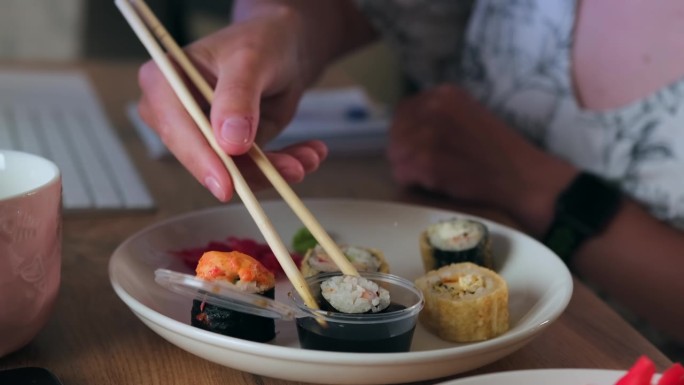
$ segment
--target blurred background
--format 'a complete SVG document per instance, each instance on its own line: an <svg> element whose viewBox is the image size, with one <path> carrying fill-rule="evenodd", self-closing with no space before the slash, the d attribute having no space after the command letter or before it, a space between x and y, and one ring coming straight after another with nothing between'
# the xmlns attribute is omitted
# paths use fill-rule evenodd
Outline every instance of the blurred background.
<svg viewBox="0 0 684 385"><path fill-rule="evenodd" d="M145 58L146 54L115 6L113 0L0 0L0 55L4 58L57 60L69 60L83 58L112 59ZM227 23L230 16L230 1L212 0L147 0L147 2L178 41L184 44Z"/></svg>
<svg viewBox="0 0 684 385"><path fill-rule="evenodd" d="M0 0L0 60L63 61L94 60L147 60L147 54L115 6L113 0ZM183 45L226 25L230 19L231 0L147 0L147 2L178 42ZM401 91L399 70L395 58L383 44L378 43L341 60L332 70L343 74L364 87L372 98L379 102L391 104L398 99Z"/></svg>

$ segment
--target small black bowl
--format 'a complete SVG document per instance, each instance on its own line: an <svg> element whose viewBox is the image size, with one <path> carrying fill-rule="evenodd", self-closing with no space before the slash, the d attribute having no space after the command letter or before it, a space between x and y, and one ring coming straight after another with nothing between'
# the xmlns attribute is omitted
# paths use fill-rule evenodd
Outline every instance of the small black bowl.
<svg viewBox="0 0 684 385"><path fill-rule="evenodd" d="M299 296L293 296L296 305L312 316L297 318L297 328L299 341L302 348L318 350L345 352L405 352L410 350L412 340L419 312L425 306L422 292L410 281L394 275L382 273L361 273L362 277L367 278L390 291L391 306L379 313L349 314L308 308ZM342 273L322 273L306 279L314 296L321 305L324 300L321 295L320 284L327 279Z"/></svg>

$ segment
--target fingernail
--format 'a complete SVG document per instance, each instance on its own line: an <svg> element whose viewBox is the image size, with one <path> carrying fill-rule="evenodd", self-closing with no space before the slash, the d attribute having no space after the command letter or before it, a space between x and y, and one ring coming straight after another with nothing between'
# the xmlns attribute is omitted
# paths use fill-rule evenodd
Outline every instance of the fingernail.
<svg viewBox="0 0 684 385"><path fill-rule="evenodd" d="M204 183L205 185L209 190L218 200L223 201L225 198L225 194L217 179L212 176L210 176L205 179Z"/></svg>
<svg viewBox="0 0 684 385"><path fill-rule="evenodd" d="M249 141L251 128L250 120L246 118L232 117L226 119L223 123L220 133L222 139L227 142L233 144L245 144Z"/></svg>

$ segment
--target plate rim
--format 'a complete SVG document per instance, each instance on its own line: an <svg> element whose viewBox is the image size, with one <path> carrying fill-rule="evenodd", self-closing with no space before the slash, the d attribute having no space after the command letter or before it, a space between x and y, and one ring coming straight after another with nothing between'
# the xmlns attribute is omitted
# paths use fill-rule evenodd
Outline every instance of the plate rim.
<svg viewBox="0 0 684 385"><path fill-rule="evenodd" d="M628 372L626 370L614 369L588 368L541 368L537 369L527 369L507 370L498 372L481 374L470 376L466 376L459 378L437 383L436 385L486 385L483 381L496 380L508 380L521 379L534 381L550 374L566 375L570 374L583 376L586 375L589 381L596 380L596 376L607 377L616 380ZM590 385L588 384L576 384L579 385ZM533 382L529 385L535 385Z"/></svg>

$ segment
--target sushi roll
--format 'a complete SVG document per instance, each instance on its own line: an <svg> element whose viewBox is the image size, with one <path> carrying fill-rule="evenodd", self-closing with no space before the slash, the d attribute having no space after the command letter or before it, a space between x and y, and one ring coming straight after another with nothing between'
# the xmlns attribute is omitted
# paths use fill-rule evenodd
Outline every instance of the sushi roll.
<svg viewBox="0 0 684 385"><path fill-rule="evenodd" d="M454 218L449 220L441 221L430 226L420 235L419 244L424 267L426 272L454 263L471 262L488 268L492 267L491 247L488 229L484 224L476 220L461 218Z"/></svg>
<svg viewBox="0 0 684 385"><path fill-rule="evenodd" d="M322 282L320 286L321 294L323 298L330 306L332 311L351 314L366 313L377 313L387 308L390 304L390 296L389 291L370 280L364 277L345 275L338 275L330 278Z"/></svg>
<svg viewBox="0 0 684 385"><path fill-rule="evenodd" d="M359 272L372 272L389 273L389 265L385 259L383 254L380 250L369 248L347 245L341 245L340 248L345 256ZM309 277L320 273L335 272L340 270L320 245L318 245L308 250L301 262L300 269L304 277Z"/></svg>
<svg viewBox="0 0 684 385"><path fill-rule="evenodd" d="M454 342L470 342L486 340L497 336L507 331L509 327L508 288L504 279L494 271L468 262L445 266L429 272L415 281L417 287L422 291L425 298L425 306L419 317L420 321L431 331L443 339Z"/></svg>
<svg viewBox="0 0 684 385"><path fill-rule="evenodd" d="M209 251L204 253L200 259L196 268L196 277L211 281L222 281L232 284L239 290L254 294L259 294L274 300L275 290L275 279L274 274L263 266L260 262L248 255L237 251L225 252ZM275 321L271 318L258 316L237 311L206 303L200 300L194 300L191 312L191 325L206 330L229 336L260 342L271 341L275 336Z"/></svg>

